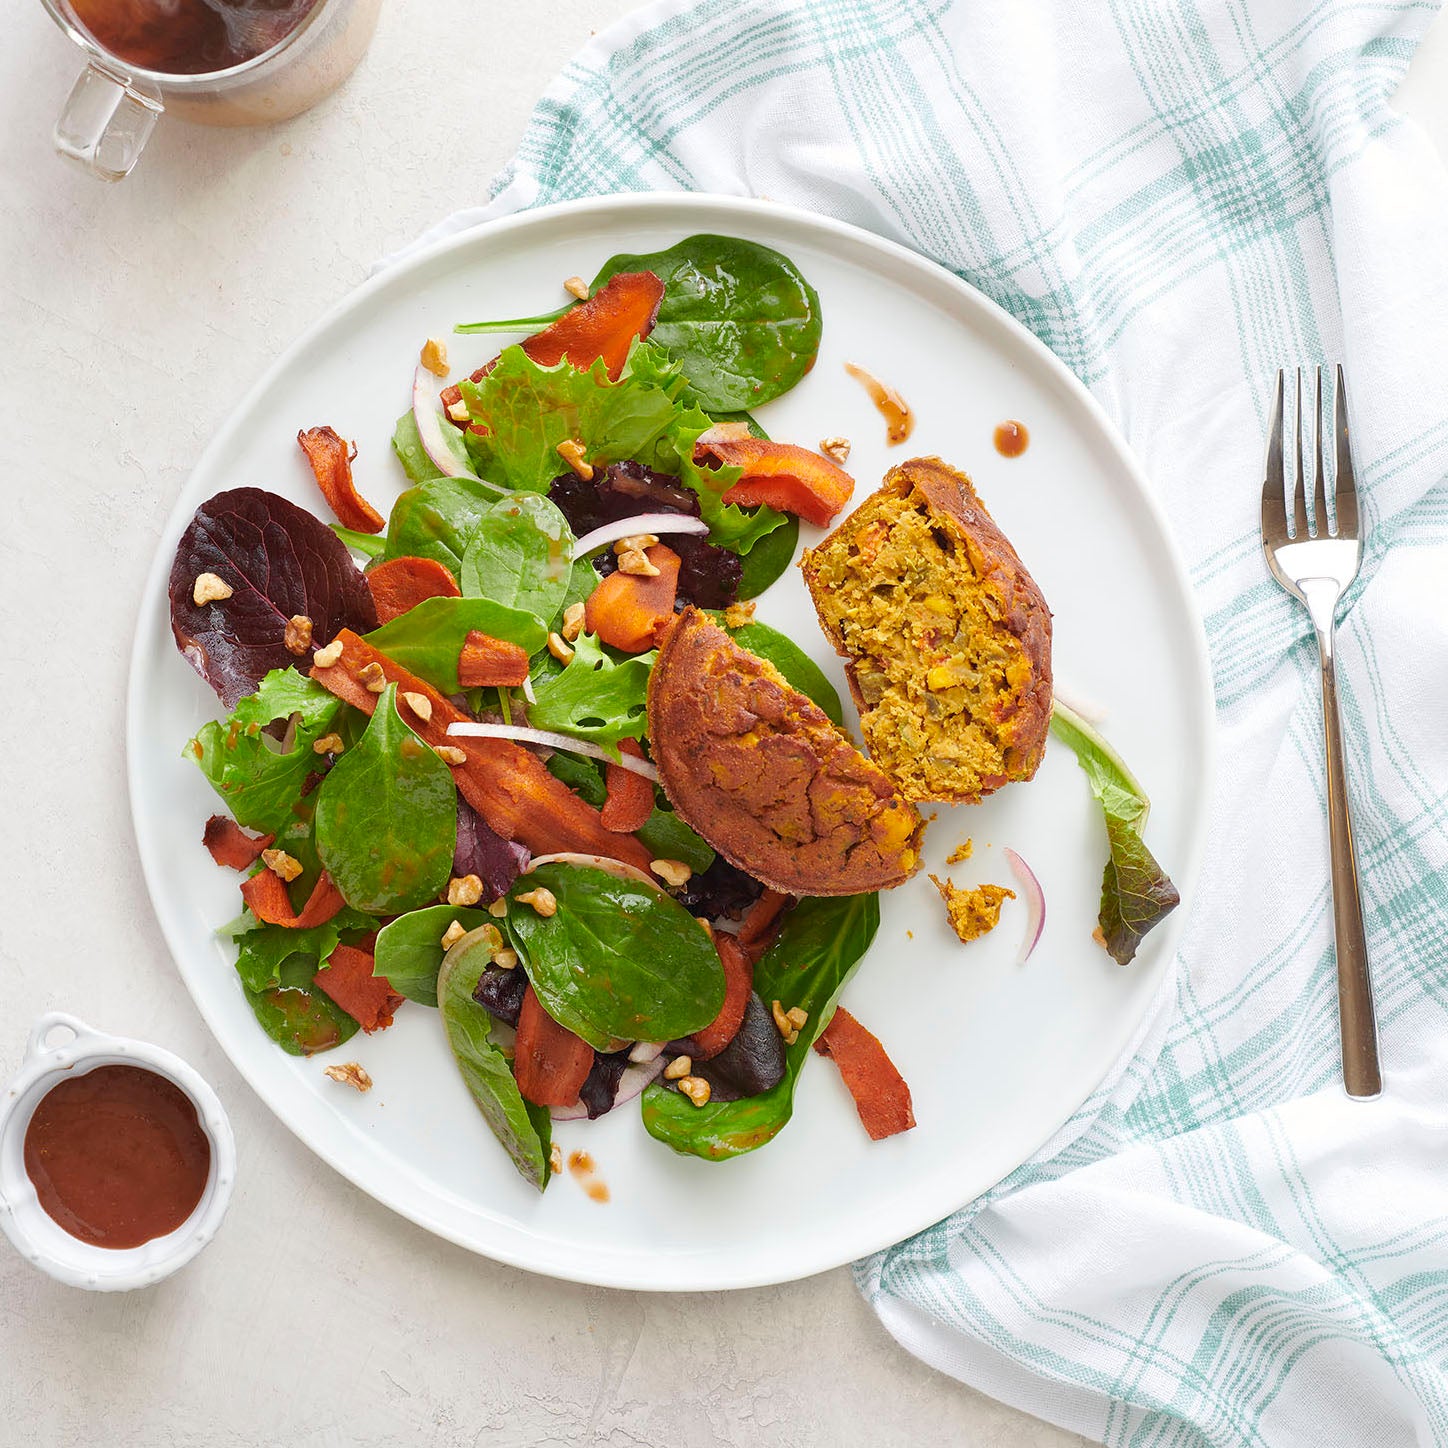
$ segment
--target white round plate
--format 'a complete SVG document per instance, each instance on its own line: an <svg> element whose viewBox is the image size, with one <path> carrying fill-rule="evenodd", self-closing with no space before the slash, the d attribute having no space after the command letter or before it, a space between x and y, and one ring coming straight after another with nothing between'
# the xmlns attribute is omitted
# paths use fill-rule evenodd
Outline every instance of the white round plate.
<svg viewBox="0 0 1448 1448"><path fill-rule="evenodd" d="M345 1047L375 1079L362 1096L323 1077L325 1058L293 1059L273 1044L253 1019L216 928L238 912L237 876L214 866L199 844L202 821L220 805L181 747L219 705L173 646L164 587L176 541L199 502L225 487L261 485L327 516L295 437L300 428L327 423L356 442L359 489L385 512L406 481L388 445L423 341L458 322L546 311L560 302L564 277L592 275L609 254L657 250L697 231L739 235L779 248L818 288L825 324L818 365L792 393L759 411L771 436L812 446L831 434L847 436L860 499L901 456L936 453L968 471L1054 608L1057 681L1107 709L1104 727L1154 798L1148 843L1188 897L1202 852L1210 767L1210 688L1202 633L1179 558L1131 456L1082 386L1036 339L975 291L911 252L851 227L764 202L668 194L609 198L525 213L444 241L366 283L287 351L217 432L171 514L145 591L129 686L128 763L134 824L153 903L185 984L233 1062L280 1118L322 1158L379 1200L440 1235L507 1263L577 1281L641 1289L704 1290L774 1283L829 1269L922 1229L986 1189L1038 1149L1092 1091L1127 1045L1167 970L1185 905L1154 933L1132 967L1118 968L1092 940L1106 846L1099 814L1070 752L1053 744L1037 777L974 807L942 808L927 835L927 870L1013 885L1001 847L1019 850L1043 880L1050 916L1029 964L1016 966L1026 910L1008 902L996 932L965 947L955 939L925 872L884 898L882 929L843 999L883 1042L912 1089L917 1128L880 1144L868 1141L834 1067L814 1059L801 1078L793 1121L769 1147L719 1165L679 1156L646 1135L636 1107L556 1129L564 1151L587 1148L612 1196L598 1205L565 1173L541 1196L520 1179L469 1099L433 1010L407 1003L391 1029ZM761 599L759 616L792 634L846 695L842 672L821 635L796 569ZM858 362L901 390L919 419L906 447L886 448L883 421L841 364ZM500 339L477 335L449 340L455 375L492 355ZM1012 461L993 451L993 428L1007 418L1029 426L1030 449ZM969 835L974 858L947 870L944 857Z"/></svg>

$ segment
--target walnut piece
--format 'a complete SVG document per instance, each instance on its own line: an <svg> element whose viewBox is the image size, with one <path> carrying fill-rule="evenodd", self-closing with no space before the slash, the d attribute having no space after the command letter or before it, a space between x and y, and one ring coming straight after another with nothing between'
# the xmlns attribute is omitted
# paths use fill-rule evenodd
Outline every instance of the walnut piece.
<svg viewBox="0 0 1448 1448"><path fill-rule="evenodd" d="M324 1073L328 1078L351 1087L360 1093L368 1092L374 1086L371 1076L358 1062L353 1061L324 1067Z"/></svg>
<svg viewBox="0 0 1448 1448"><path fill-rule="evenodd" d="M211 602L223 601L233 596L233 589L215 573L205 572L197 576L193 588L193 603L199 607Z"/></svg>
<svg viewBox="0 0 1448 1448"><path fill-rule="evenodd" d="M299 614L291 617L286 625L284 633L284 643L289 652L298 656L306 654L312 643L313 623L308 615Z"/></svg>
<svg viewBox="0 0 1448 1448"><path fill-rule="evenodd" d="M449 370L447 347L445 340L435 337L429 337L420 351L420 362L427 371L440 378L447 377Z"/></svg>

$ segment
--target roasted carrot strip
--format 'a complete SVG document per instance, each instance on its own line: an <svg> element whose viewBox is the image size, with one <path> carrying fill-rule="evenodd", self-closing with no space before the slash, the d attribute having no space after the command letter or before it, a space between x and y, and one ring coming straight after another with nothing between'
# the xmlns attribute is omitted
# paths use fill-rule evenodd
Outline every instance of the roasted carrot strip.
<svg viewBox="0 0 1448 1448"><path fill-rule="evenodd" d="M743 469L743 476L723 494L723 502L748 506L763 503L821 526L827 526L847 503L854 489L854 479L830 459L800 446L763 439L748 438L698 443L695 452L696 463L710 459Z"/></svg>
<svg viewBox="0 0 1448 1448"><path fill-rule="evenodd" d="M743 948L734 937L723 931L715 931L713 939L725 973L726 991L724 1002L714 1021L694 1035L692 1054L696 1059L709 1059L719 1054L733 1039L742 1024L753 983L753 964Z"/></svg>
<svg viewBox="0 0 1448 1448"><path fill-rule="evenodd" d="M604 767L607 796L599 815L605 828L616 833L631 834L643 827L652 813L654 802L654 788L647 778L618 764L609 763ZM622 739L618 744L620 752L639 759L644 757L642 749L635 739Z"/></svg>
<svg viewBox="0 0 1448 1448"><path fill-rule="evenodd" d="M749 909L742 920L736 938L752 960L757 962L772 941L778 929L781 914L794 898L775 890L766 888L759 898Z"/></svg>
<svg viewBox="0 0 1448 1448"><path fill-rule="evenodd" d="M529 984L524 995L519 1017L515 1044L514 1071L520 1093L527 1100L537 1105L563 1107L574 1105L578 1101L581 1088L593 1065L594 1051L589 1045L557 1023L545 1012Z"/></svg>
<svg viewBox="0 0 1448 1448"><path fill-rule="evenodd" d="M217 865L240 870L246 869L260 857L262 851L274 843L275 835L253 836L247 833L230 816L214 815L207 820L203 834L203 844Z"/></svg>
<svg viewBox="0 0 1448 1448"><path fill-rule="evenodd" d="M459 683L465 688L482 687L517 687L523 684L529 673L529 656L526 649L515 643L498 639L477 630L470 630L459 655L458 672Z"/></svg>
<svg viewBox="0 0 1448 1448"><path fill-rule="evenodd" d="M325 966L313 977L313 983L360 1024L364 1032L371 1033L389 1026L404 998L393 990L386 978L373 974L375 962L373 950L370 945L360 942L356 945L338 944L328 957Z"/></svg>
<svg viewBox="0 0 1448 1448"><path fill-rule="evenodd" d="M645 556L658 571L656 575L647 576L616 571L601 582L585 602L585 618L587 629L612 647L628 652L643 652L655 646L661 631L673 618L680 564L679 556L662 543L649 547Z"/></svg>
<svg viewBox="0 0 1448 1448"><path fill-rule="evenodd" d="M385 526L385 519L357 493L351 469L352 454L347 443L330 427L304 429L298 433L298 441L307 456L319 487L338 520L345 527L365 533L379 533Z"/></svg>
<svg viewBox="0 0 1448 1448"><path fill-rule="evenodd" d="M270 870L262 870L242 883L241 892L246 903L261 921L289 928L311 928L332 919L346 903L326 871L320 874L301 913L294 912L285 883Z"/></svg>
<svg viewBox="0 0 1448 1448"><path fill-rule="evenodd" d="M592 297L522 343L522 350L539 366L553 366L565 359L575 367L585 370L602 358L611 380L617 380L634 339L646 337L652 329L665 291L662 281L652 272L618 274ZM441 391L441 400L445 410L461 399L461 389L455 385ZM472 374L471 381L480 383L496 363L496 358Z"/></svg>
<svg viewBox="0 0 1448 1448"><path fill-rule="evenodd" d="M915 1125L910 1090L877 1038L843 1008L838 1008L829 1025L815 1043L815 1051L834 1060L853 1099L862 1123L871 1139L879 1140L910 1129Z"/></svg>
<svg viewBox="0 0 1448 1448"><path fill-rule="evenodd" d="M638 840L606 831L596 811L549 772L535 754L507 740L447 736L448 726L467 717L438 691L372 647L349 629L336 635L344 647L338 662L327 668L313 668L310 674L334 694L370 715L379 699L356 676L368 664L377 663L388 682L396 683L400 692L421 692L433 705L430 720L411 719L412 726L428 744L462 750L465 762L454 766L454 778L460 793L498 834L527 846L535 854L569 851L607 856L648 870L651 854Z"/></svg>
<svg viewBox="0 0 1448 1448"><path fill-rule="evenodd" d="M460 588L452 573L444 564L432 559L407 556L386 561L368 570L365 577L377 609L379 624L384 624L405 613L422 601L434 597L461 597Z"/></svg>

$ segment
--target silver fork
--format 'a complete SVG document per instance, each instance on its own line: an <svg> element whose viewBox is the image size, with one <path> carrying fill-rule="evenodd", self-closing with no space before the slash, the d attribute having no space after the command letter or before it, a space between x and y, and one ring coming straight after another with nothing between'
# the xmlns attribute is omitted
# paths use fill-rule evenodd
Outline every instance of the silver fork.
<svg viewBox="0 0 1448 1448"><path fill-rule="evenodd" d="M1320 652L1333 901L1343 1078L1348 1096L1367 1099L1378 1096L1382 1089L1377 1033L1343 753L1335 677L1334 648L1337 605L1359 572L1362 544L1349 434L1345 382L1340 364L1336 369L1333 423L1336 457L1334 497L1336 527L1330 531L1326 498L1322 417L1322 367L1316 368L1312 445L1315 461L1312 520L1307 514L1302 441L1302 368L1296 369L1294 424L1284 441L1284 370L1278 373L1268 440L1261 508L1261 531L1267 566L1279 583L1306 606L1313 623ZM1284 453L1295 473L1290 525L1285 500Z"/></svg>

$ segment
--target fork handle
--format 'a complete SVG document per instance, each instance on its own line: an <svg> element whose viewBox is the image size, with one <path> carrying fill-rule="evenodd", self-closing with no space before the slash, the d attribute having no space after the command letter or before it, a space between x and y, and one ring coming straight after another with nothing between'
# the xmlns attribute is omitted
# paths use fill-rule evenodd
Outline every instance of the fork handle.
<svg viewBox="0 0 1448 1448"><path fill-rule="evenodd" d="M1361 1099L1377 1097L1382 1089L1376 1023L1342 743L1335 675L1333 628L1317 627L1321 666L1334 928L1338 977L1342 1070L1348 1096Z"/></svg>

